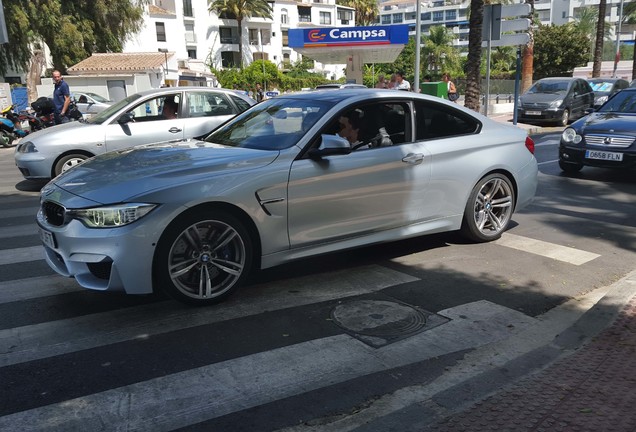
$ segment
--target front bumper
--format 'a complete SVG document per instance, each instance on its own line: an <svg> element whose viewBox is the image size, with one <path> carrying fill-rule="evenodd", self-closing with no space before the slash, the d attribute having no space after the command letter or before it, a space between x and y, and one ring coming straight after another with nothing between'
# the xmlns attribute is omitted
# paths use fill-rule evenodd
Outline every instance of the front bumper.
<svg viewBox="0 0 636 432"><path fill-rule="evenodd" d="M528 109L517 109L517 120L523 123L543 122L548 123L557 123L561 121L565 109L536 110ZM538 115L527 115L526 112L528 111L535 111L541 113Z"/></svg>
<svg viewBox="0 0 636 432"><path fill-rule="evenodd" d="M36 217L39 228L52 235L47 242L43 241L46 261L51 268L59 274L68 277L74 277L80 286L89 289L103 291L124 291L129 294L148 294L153 292L152 275L152 267L156 245L164 228L159 207L143 218L129 225L107 229L89 229L76 219L63 226L53 226L47 222L40 211ZM41 233L41 238L49 236Z"/></svg>
<svg viewBox="0 0 636 432"><path fill-rule="evenodd" d="M585 157L586 150L593 150L590 148L584 148L565 145L562 142L559 147L559 159L564 162L596 167L605 168L632 169L636 169L636 155L633 151L627 152L623 150L621 151L613 149L592 149L624 154L623 155L623 161L613 161L594 159L590 159Z"/></svg>
<svg viewBox="0 0 636 432"><path fill-rule="evenodd" d="M22 174L27 179L51 179L52 164L50 160L39 153L21 153L17 151L19 147L17 147L14 156L16 165Z"/></svg>

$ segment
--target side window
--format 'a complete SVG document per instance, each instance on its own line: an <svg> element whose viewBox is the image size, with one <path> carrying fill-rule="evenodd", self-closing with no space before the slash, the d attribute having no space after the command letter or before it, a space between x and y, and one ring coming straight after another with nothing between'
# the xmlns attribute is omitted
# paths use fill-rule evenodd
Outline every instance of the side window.
<svg viewBox="0 0 636 432"><path fill-rule="evenodd" d="M477 133L480 129L480 124L474 119L461 112L440 104L436 104L428 101L415 101L416 127L416 140L428 140Z"/></svg>
<svg viewBox="0 0 636 432"><path fill-rule="evenodd" d="M234 110L226 96L222 93L216 93L192 91L187 93L189 117L203 117L229 115L235 114Z"/></svg>
<svg viewBox="0 0 636 432"><path fill-rule="evenodd" d="M322 134L336 134L348 140L353 150L363 150L400 144L411 141L410 130L410 113L409 106L402 102L380 102L360 105L348 108L333 119L324 130Z"/></svg>
<svg viewBox="0 0 636 432"><path fill-rule="evenodd" d="M230 97L235 104L236 104L239 109L239 113L245 111L250 108L251 105L246 101L238 96L230 95Z"/></svg>
<svg viewBox="0 0 636 432"><path fill-rule="evenodd" d="M179 111L180 105L180 96L179 92L174 94L162 95L162 96L147 100L136 106L131 111L134 116L136 122L163 120L169 118L175 118ZM170 104L170 109L175 111L169 116L167 116L167 108L164 113L164 107L168 106Z"/></svg>

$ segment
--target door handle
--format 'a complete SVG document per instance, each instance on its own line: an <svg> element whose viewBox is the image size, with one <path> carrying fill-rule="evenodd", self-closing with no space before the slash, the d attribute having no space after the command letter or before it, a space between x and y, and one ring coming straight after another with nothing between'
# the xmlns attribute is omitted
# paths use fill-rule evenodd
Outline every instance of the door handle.
<svg viewBox="0 0 636 432"><path fill-rule="evenodd" d="M403 162L415 165L422 163L424 159L424 155L422 154L415 154L411 153L401 159Z"/></svg>
<svg viewBox="0 0 636 432"><path fill-rule="evenodd" d="M169 132L173 133L177 133L182 131L182 129L175 127L173 127L169 129Z"/></svg>

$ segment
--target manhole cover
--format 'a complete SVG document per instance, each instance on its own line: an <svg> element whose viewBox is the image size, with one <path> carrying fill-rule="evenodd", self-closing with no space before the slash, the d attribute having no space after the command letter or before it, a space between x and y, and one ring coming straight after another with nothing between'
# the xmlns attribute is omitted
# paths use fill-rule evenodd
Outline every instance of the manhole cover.
<svg viewBox="0 0 636 432"><path fill-rule="evenodd" d="M425 327L427 322L427 314L421 310L408 305L390 301L372 300L357 300L339 305L332 310L332 318L337 324L346 330L362 335L386 338L403 337L419 331Z"/></svg>

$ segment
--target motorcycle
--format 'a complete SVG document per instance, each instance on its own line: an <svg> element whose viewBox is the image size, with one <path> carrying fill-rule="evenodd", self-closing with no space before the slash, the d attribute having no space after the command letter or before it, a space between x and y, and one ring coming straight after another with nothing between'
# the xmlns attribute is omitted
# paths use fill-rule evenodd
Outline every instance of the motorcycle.
<svg viewBox="0 0 636 432"><path fill-rule="evenodd" d="M55 125L55 113L54 115L55 107L53 101L53 99L45 97L41 97L32 103L31 104L31 108L36 114L29 119L29 123L31 131L41 130ZM76 120L83 121L83 116L77 107L75 100L71 97L71 102L69 106L67 116L70 121Z"/></svg>
<svg viewBox="0 0 636 432"><path fill-rule="evenodd" d="M22 125L24 121L28 121L29 116L25 113L17 113L15 110L16 105L11 105L1 110L0 115L4 116L0 118L0 146L5 147L10 147L15 144L18 139L22 138L28 134L29 130L24 129Z"/></svg>

